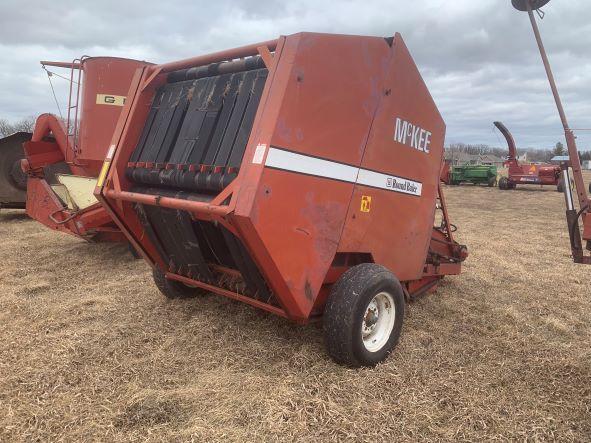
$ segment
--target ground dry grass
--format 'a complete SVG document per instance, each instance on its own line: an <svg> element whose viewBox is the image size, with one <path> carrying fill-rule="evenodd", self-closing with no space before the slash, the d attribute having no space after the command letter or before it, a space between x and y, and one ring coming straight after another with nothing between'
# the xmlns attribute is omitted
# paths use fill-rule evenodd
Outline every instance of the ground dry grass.
<svg viewBox="0 0 591 443"><path fill-rule="evenodd" d="M582 441L591 439L591 267L571 264L563 212L563 197L552 189L529 188L502 192L495 188L461 186L445 190L459 239L468 245L471 253L462 275L446 279L437 292L410 304L399 349L376 369L353 370L337 366L324 353L321 332L316 326L301 327L214 295L191 301L167 301L156 291L145 262L133 260L122 246L84 243L46 229L14 211L0 213L0 441L203 441L448 440L549 440Z"/></svg>

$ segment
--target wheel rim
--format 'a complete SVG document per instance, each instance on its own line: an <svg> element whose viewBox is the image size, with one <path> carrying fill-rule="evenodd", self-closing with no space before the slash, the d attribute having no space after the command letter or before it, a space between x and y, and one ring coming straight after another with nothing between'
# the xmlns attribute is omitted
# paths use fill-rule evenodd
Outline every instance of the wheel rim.
<svg viewBox="0 0 591 443"><path fill-rule="evenodd" d="M369 303L364 314L362 325L362 337L365 348L370 352L377 352L388 342L395 323L396 311L394 300L392 295L386 292L379 292Z"/></svg>

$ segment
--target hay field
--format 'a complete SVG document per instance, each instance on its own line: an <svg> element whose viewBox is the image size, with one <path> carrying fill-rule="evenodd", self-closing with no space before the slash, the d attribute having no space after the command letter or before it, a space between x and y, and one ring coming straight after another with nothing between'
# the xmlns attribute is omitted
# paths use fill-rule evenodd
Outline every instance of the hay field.
<svg viewBox="0 0 591 443"><path fill-rule="evenodd" d="M122 246L84 243L46 229L15 211L0 212L0 441L360 441L539 440L590 441L591 435L591 268L570 263L562 195L551 189L533 187L503 192L495 188L463 186L445 189L453 222L459 226L457 237L468 246L471 254L461 276L446 279L437 292L409 304L400 346L387 362L374 369L352 370L334 365L324 353L321 332L317 326L301 327L214 295L190 301L167 301L157 292L144 261L133 260Z"/></svg>

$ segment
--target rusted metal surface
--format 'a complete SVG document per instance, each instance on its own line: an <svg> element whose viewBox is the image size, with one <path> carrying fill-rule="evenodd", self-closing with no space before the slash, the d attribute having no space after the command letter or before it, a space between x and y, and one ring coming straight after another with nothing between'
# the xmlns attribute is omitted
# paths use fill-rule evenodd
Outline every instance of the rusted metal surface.
<svg viewBox="0 0 591 443"><path fill-rule="evenodd" d="M445 125L401 37L383 38L301 33L267 42L145 69L134 81L111 143L116 146L114 155L105 162L106 176L94 192L132 243L152 265L161 269L169 278L202 287L301 322L322 314L329 286L349 267L369 261L386 265L400 279L409 294L434 286L444 274L457 274L468 252L454 241L439 184ZM242 72L223 63L246 56ZM442 209L444 224L433 228L436 206ZM263 53L264 67L253 59ZM240 290L235 289L233 279L239 279Z"/></svg>
<svg viewBox="0 0 591 443"><path fill-rule="evenodd" d="M193 67L206 65L212 63L216 63L257 55L260 47L267 47L270 51L274 51L277 45L277 40L271 40L262 42L226 50L173 62L160 65L154 65L151 69L153 72L164 73L185 69Z"/></svg>

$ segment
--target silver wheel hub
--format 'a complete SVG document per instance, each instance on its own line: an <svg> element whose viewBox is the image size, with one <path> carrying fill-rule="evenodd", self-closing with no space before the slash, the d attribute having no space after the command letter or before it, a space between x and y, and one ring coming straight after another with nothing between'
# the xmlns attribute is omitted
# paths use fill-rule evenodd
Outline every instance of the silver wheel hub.
<svg viewBox="0 0 591 443"><path fill-rule="evenodd" d="M364 314L362 325L362 335L363 343L366 349L371 352L377 352L385 346L389 339L395 323L396 311L393 296L387 292L379 292L369 303Z"/></svg>

